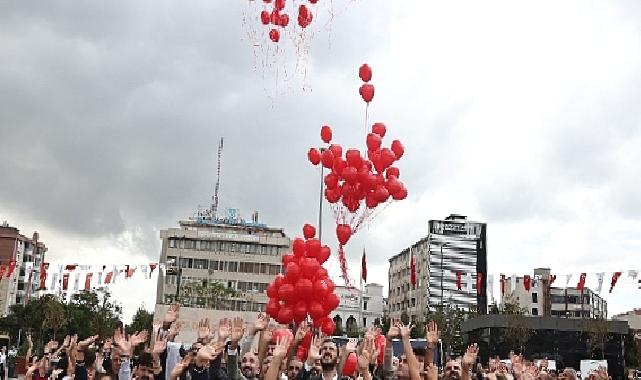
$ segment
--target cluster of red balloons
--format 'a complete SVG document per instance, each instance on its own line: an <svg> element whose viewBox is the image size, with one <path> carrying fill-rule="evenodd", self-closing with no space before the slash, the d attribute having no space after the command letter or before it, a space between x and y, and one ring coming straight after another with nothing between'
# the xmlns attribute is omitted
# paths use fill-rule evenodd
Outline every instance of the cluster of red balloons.
<svg viewBox="0 0 641 380"><path fill-rule="evenodd" d="M273 8L271 11L265 10L261 11L260 16L261 23L264 25L275 25L269 32L269 36L272 41L277 43L280 39L280 32L276 27L286 28L289 23L289 15L284 11L286 3L286 0L273 0ZM313 19L313 15L310 9L304 4L300 4L298 10L298 25L303 29L310 25ZM272 0L263 0L264 3L268 4L272 3ZM316 4L318 0L308 0L312 4Z"/></svg>
<svg viewBox="0 0 641 380"><path fill-rule="evenodd" d="M264 10L260 13L260 18L263 25L267 25L272 24L272 25L284 28L289 24L289 15L282 11L284 11L286 0L274 0L274 5L272 11ZM270 30L269 35L270 39L274 42L278 42L280 38L280 31L274 27ZM273 0L262 0L266 3L271 3Z"/></svg>
<svg viewBox="0 0 641 380"><path fill-rule="evenodd" d="M365 158L358 149L347 149L343 155L343 147L338 144L332 144L321 153L317 148L311 148L308 152L308 160L315 165L321 164L332 171L324 177L324 195L328 202L333 204L340 201L353 214L364 204L370 210L391 199L398 200L406 199L407 190L400 178L400 169L392 165L404 155L404 148L400 140L394 140L389 147L382 147L382 141L386 133L386 126L382 123L375 123L372 127L372 132L367 135L366 140L368 151ZM350 237L351 233L349 226L340 224L337 227L337 236L340 243L344 245ZM330 143L332 135L331 128L324 125L321 129L321 137L324 142Z"/></svg>
<svg viewBox="0 0 641 380"><path fill-rule="evenodd" d="M266 313L282 324L299 323L310 317L315 327L320 328L322 332L328 335L333 334L335 326L329 314L338 307L340 300L334 291L336 286L329 277L326 269L321 266L330 257L331 251L329 247L321 244L320 240L315 238L316 232L315 227L306 223L303 229L304 238L296 238L292 245L292 252L283 255L282 262L286 273L277 275L268 286L266 292L269 298L266 308Z"/></svg>

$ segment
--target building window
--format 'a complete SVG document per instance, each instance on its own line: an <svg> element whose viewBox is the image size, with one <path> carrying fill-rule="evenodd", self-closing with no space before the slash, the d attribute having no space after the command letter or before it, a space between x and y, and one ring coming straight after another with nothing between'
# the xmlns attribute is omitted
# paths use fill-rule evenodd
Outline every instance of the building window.
<svg viewBox="0 0 641 380"><path fill-rule="evenodd" d="M367 310L367 301L364 301L364 304L363 309L366 310Z"/></svg>
<svg viewBox="0 0 641 380"><path fill-rule="evenodd" d="M194 269L208 269L209 267L209 261L205 259L194 259L194 264L193 262Z"/></svg>
<svg viewBox="0 0 641 380"><path fill-rule="evenodd" d="M538 316L538 308L532 308L532 315L534 316Z"/></svg>
<svg viewBox="0 0 641 380"><path fill-rule="evenodd" d="M538 303L538 294L536 293L532 293L532 303Z"/></svg>
<svg viewBox="0 0 641 380"><path fill-rule="evenodd" d="M177 244L176 245L176 240L175 238L171 238L170 240L169 238L169 248L176 248Z"/></svg>

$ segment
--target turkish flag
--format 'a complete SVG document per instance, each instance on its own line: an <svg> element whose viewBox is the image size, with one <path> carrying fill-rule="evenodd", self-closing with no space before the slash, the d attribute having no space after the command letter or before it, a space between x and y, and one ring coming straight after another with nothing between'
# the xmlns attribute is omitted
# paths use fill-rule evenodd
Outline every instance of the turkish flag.
<svg viewBox="0 0 641 380"><path fill-rule="evenodd" d="M153 273L153 272L156 268L158 264L156 263L151 263L149 264L150 270L150 272Z"/></svg>
<svg viewBox="0 0 641 380"><path fill-rule="evenodd" d="M549 275L549 284L550 286L554 283L556 279L556 275Z"/></svg>
<svg viewBox="0 0 641 380"><path fill-rule="evenodd" d="M462 275L460 271L457 271L456 274L456 282L457 288L458 290L462 290Z"/></svg>
<svg viewBox="0 0 641 380"><path fill-rule="evenodd" d="M39 290L45 290L46 288L45 281L46 283L47 276L47 272L49 265L49 263L42 263L40 267L40 277Z"/></svg>
<svg viewBox="0 0 641 380"><path fill-rule="evenodd" d="M612 293L613 289L615 286L619 278L622 274L622 272L614 272L611 281L611 286L609 290L609 293Z"/></svg>
<svg viewBox="0 0 641 380"><path fill-rule="evenodd" d="M500 285L501 283L501 294L504 295L506 291L506 279L504 274L501 274Z"/></svg>
<svg viewBox="0 0 641 380"><path fill-rule="evenodd" d="M577 288L578 290L583 291L585 287L586 278L587 274L585 273L581 273L579 283L578 281Z"/></svg>
<svg viewBox="0 0 641 380"><path fill-rule="evenodd" d="M7 277L11 277L15 269L16 265L16 261L13 259L11 259L9 263L7 274Z"/></svg>
<svg viewBox="0 0 641 380"><path fill-rule="evenodd" d="M91 290L91 282L93 274L94 273L87 273L86 276L84 290L89 291Z"/></svg>
<svg viewBox="0 0 641 380"><path fill-rule="evenodd" d="M414 256L412 252L411 261L411 270L410 277L411 283L414 287L415 286L417 282L416 273L416 261Z"/></svg>
<svg viewBox="0 0 641 380"><path fill-rule="evenodd" d="M481 294L483 281L483 273L479 272L477 275L476 284L477 294Z"/></svg>
<svg viewBox="0 0 641 380"><path fill-rule="evenodd" d="M364 283L365 282L366 284L367 280L367 272L366 255L365 250L363 250L361 266L361 277Z"/></svg>
<svg viewBox="0 0 641 380"><path fill-rule="evenodd" d="M525 275L523 281L525 290L529 292L531 287L531 278L529 275Z"/></svg>
<svg viewBox="0 0 641 380"><path fill-rule="evenodd" d="M113 276L113 271L111 271L106 274L104 282L106 284L110 284L112 280Z"/></svg>
<svg viewBox="0 0 641 380"><path fill-rule="evenodd" d="M63 290L65 290L65 292L68 288L69 273L64 273L63 276Z"/></svg>

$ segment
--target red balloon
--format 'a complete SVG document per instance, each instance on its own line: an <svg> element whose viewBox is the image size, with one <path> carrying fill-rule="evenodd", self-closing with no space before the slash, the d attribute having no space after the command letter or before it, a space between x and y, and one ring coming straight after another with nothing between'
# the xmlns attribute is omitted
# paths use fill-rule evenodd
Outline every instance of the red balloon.
<svg viewBox="0 0 641 380"><path fill-rule="evenodd" d="M395 159L400 159L404 153L404 147L400 141L398 140L393 140L391 145L391 149L395 155Z"/></svg>
<svg viewBox="0 0 641 380"><path fill-rule="evenodd" d="M283 10L285 7L285 0L275 0L275 1L274 5L277 10Z"/></svg>
<svg viewBox="0 0 641 380"><path fill-rule="evenodd" d="M335 289L335 285L333 281L330 279L328 278L324 280L328 286L328 294L331 293L333 293Z"/></svg>
<svg viewBox="0 0 641 380"><path fill-rule="evenodd" d="M325 196L329 203L336 203L341 197L341 193L340 188L337 188L333 189L325 189Z"/></svg>
<svg viewBox="0 0 641 380"><path fill-rule="evenodd" d="M372 163L377 172L381 172L386 169L385 168L383 164L382 155L382 149L378 149L373 151L368 151L368 155L371 160Z"/></svg>
<svg viewBox="0 0 641 380"><path fill-rule="evenodd" d="M320 248L319 252L316 257L319 263L322 264L326 262L329 258L331 254L331 251L329 247L324 245Z"/></svg>
<svg viewBox="0 0 641 380"><path fill-rule="evenodd" d="M291 330L287 328L281 328L273 331L272 336L272 343L276 343L279 339L287 337L290 339L290 342L293 342L293 338L294 338L293 334Z"/></svg>
<svg viewBox="0 0 641 380"><path fill-rule="evenodd" d="M313 258L317 257L321 247L321 242L317 239L313 238L306 241L306 249L307 257Z"/></svg>
<svg viewBox="0 0 641 380"><path fill-rule="evenodd" d="M322 299L326 296L328 289L327 283L324 280L320 279L313 282L313 297L318 300Z"/></svg>
<svg viewBox="0 0 641 380"><path fill-rule="evenodd" d="M373 151L379 149L382 143L382 138L379 134L371 133L367 135L366 142L368 149L368 150Z"/></svg>
<svg viewBox="0 0 641 380"><path fill-rule="evenodd" d="M328 277L328 273L326 269L321 266L317 271L314 277L317 280L321 280L319 279L325 280L326 284L327 285L329 290L329 285L327 281L329 281Z"/></svg>
<svg viewBox="0 0 641 380"><path fill-rule="evenodd" d="M313 291L313 283L307 278L300 278L297 282L295 286L296 295L299 300L305 300L311 298Z"/></svg>
<svg viewBox="0 0 641 380"><path fill-rule="evenodd" d="M313 319L313 327L316 328L320 328L322 324L323 320L324 322L325 317L317 319Z"/></svg>
<svg viewBox="0 0 641 380"><path fill-rule="evenodd" d="M295 284L298 279L299 279L301 271L299 265L293 262L291 262L287 264L285 273L285 277L288 283L293 284Z"/></svg>
<svg viewBox="0 0 641 380"><path fill-rule="evenodd" d="M282 261L283 267L286 267L288 263L294 261L294 255L288 252L282 256Z"/></svg>
<svg viewBox="0 0 641 380"><path fill-rule="evenodd" d="M398 178L400 177L400 170L396 167L390 166L392 167L387 168L385 174L386 174L386 178L389 180L391 176Z"/></svg>
<svg viewBox="0 0 641 380"><path fill-rule="evenodd" d="M276 287L279 288L285 283L285 279L284 275L279 273L279 274L276 275L273 282Z"/></svg>
<svg viewBox="0 0 641 380"><path fill-rule="evenodd" d="M272 0L263 0L264 3L271 3Z"/></svg>
<svg viewBox="0 0 641 380"><path fill-rule="evenodd" d="M392 194L393 199L396 200L402 200L406 198L408 193L407 194L407 190L403 185L401 189L399 192Z"/></svg>
<svg viewBox="0 0 641 380"><path fill-rule="evenodd" d="M301 346L306 347L310 347L310 346L312 342L312 334L311 330L309 331L307 331L300 344Z"/></svg>
<svg viewBox="0 0 641 380"><path fill-rule="evenodd" d="M278 290L278 294L280 299L287 303L292 303L296 298L296 293L295 289L293 285L288 283L284 283L286 284L281 285Z"/></svg>
<svg viewBox="0 0 641 380"><path fill-rule="evenodd" d="M380 187L377 187L374 194L377 201L377 202L381 203L385 202L389 198L390 194L388 190L383 186L378 186Z"/></svg>
<svg viewBox="0 0 641 380"><path fill-rule="evenodd" d="M369 82L371 80L372 76L372 71L370 67L366 64L363 64L359 69L359 76L361 80L365 82Z"/></svg>
<svg viewBox="0 0 641 380"><path fill-rule="evenodd" d="M357 182L358 178L358 174L357 170L353 167L352 166L348 166L343 170L342 175L345 180L349 183L351 184L355 184Z"/></svg>
<svg viewBox="0 0 641 380"><path fill-rule="evenodd" d="M311 301L309 307L309 312L310 316L314 319L319 319L325 316L326 316L326 314L322 304L316 301Z"/></svg>
<svg viewBox="0 0 641 380"><path fill-rule="evenodd" d="M387 168L392 165L397 158L393 151L391 149L387 148L383 148L382 150L381 148L381 163L383 170Z"/></svg>
<svg viewBox="0 0 641 380"><path fill-rule="evenodd" d="M328 149L323 152L321 157L321 161L324 167L327 168L331 169L334 163L334 156L333 152L329 149Z"/></svg>
<svg viewBox="0 0 641 380"><path fill-rule="evenodd" d="M316 229L313 225L309 224L305 224L303 227L303 234L305 238L306 239L310 239L314 237L316 233Z"/></svg>
<svg viewBox="0 0 641 380"><path fill-rule="evenodd" d="M348 376L350 377L354 377L357 365L357 358L355 353L354 352L350 352L343 366L342 375Z"/></svg>
<svg viewBox="0 0 641 380"><path fill-rule="evenodd" d="M330 318L326 318L322 323L321 328L321 330L325 335L330 336L334 334L335 326L335 325L334 321Z"/></svg>
<svg viewBox="0 0 641 380"><path fill-rule="evenodd" d="M338 156L334 161L333 168L333 172L339 176L341 176L343 172L343 171L347 166L347 165L346 161L342 159L342 157Z"/></svg>
<svg viewBox="0 0 641 380"><path fill-rule="evenodd" d="M359 89L359 93L365 102L368 103L373 99L374 95L374 86L371 84L367 83L362 85Z"/></svg>
<svg viewBox="0 0 641 380"><path fill-rule="evenodd" d="M325 176L324 180L325 186L329 189L333 189L337 187L339 179L338 175L337 175L333 173L330 173Z"/></svg>
<svg viewBox="0 0 641 380"><path fill-rule="evenodd" d="M290 323L293 319L293 310L291 306L283 305L279 310L278 314L276 318L276 321L282 324L286 324Z"/></svg>
<svg viewBox="0 0 641 380"><path fill-rule="evenodd" d="M378 205L378 200L377 202L376 196L374 192L368 192L365 199L366 199L366 206L371 209L376 208Z"/></svg>
<svg viewBox="0 0 641 380"><path fill-rule="evenodd" d="M306 247L305 240L304 240L300 238L295 238L292 244L292 249L295 256L299 257L304 255Z"/></svg>
<svg viewBox="0 0 641 380"><path fill-rule="evenodd" d="M314 258L305 258L301 260L301 272L304 278L308 279L312 279L318 270L320 266L319 262Z"/></svg>
<svg viewBox="0 0 641 380"><path fill-rule="evenodd" d="M312 4L316 4L318 0L310 0L308 1Z"/></svg>
<svg viewBox="0 0 641 380"><path fill-rule="evenodd" d="M349 225L345 224L338 224L336 228L336 231L337 237L341 245L345 245L351 236L352 232L351 228Z"/></svg>
<svg viewBox="0 0 641 380"><path fill-rule="evenodd" d="M268 315L273 318L277 318L280 308L280 304L277 299L271 298L270 298L266 306L265 310Z"/></svg>
<svg viewBox="0 0 641 380"><path fill-rule="evenodd" d="M359 151L355 149L348 149L346 152L346 160L348 165L357 169L361 167L362 163L362 159Z"/></svg>
<svg viewBox="0 0 641 380"><path fill-rule="evenodd" d="M303 4L302 3L299 7L298 19L298 23L302 28L306 28L311 22L313 17L311 11Z"/></svg>
<svg viewBox="0 0 641 380"><path fill-rule="evenodd" d="M321 154L318 149L314 148L310 148L308 152L308 159L313 165L317 165L320 163L321 159Z"/></svg>
<svg viewBox="0 0 641 380"><path fill-rule="evenodd" d="M386 127L384 123L378 122L376 123L374 123L372 127L372 133L378 134L382 139L385 136L386 132Z"/></svg>
<svg viewBox="0 0 641 380"><path fill-rule="evenodd" d="M263 10L260 15L261 21L261 22L263 25L267 25L270 23L271 19L269 11Z"/></svg>
<svg viewBox="0 0 641 380"><path fill-rule="evenodd" d="M289 22L289 18L288 14L284 14L280 16L279 21L279 25L283 27L285 27L287 26Z"/></svg>
<svg viewBox="0 0 641 380"><path fill-rule="evenodd" d="M323 305L326 312L328 313L332 311L337 308L340 303L340 299L339 298L335 293L331 292L332 293L327 293L327 295L323 301Z"/></svg>
<svg viewBox="0 0 641 380"><path fill-rule="evenodd" d="M391 176L386 183L386 187L389 192L389 194L394 194L398 192L402 189L403 185L402 184L396 177L392 176Z"/></svg>
<svg viewBox="0 0 641 380"><path fill-rule="evenodd" d="M276 29L271 29L269 33L269 37L272 41L277 43L279 41L280 37L280 32Z"/></svg>
<svg viewBox="0 0 641 380"><path fill-rule="evenodd" d="M280 19L280 14L277 12L279 11L275 9L271 12L270 17L270 23L277 26Z"/></svg>
<svg viewBox="0 0 641 380"><path fill-rule="evenodd" d="M305 302L306 301L298 301L294 307L293 312L293 317L295 322L298 323L302 322L307 316L307 306Z"/></svg>
<svg viewBox="0 0 641 380"><path fill-rule="evenodd" d="M338 157L342 157L342 146L338 144L332 144L329 146L329 150L331 150L335 158Z"/></svg>
<svg viewBox="0 0 641 380"><path fill-rule="evenodd" d="M278 289L273 282L269 284L266 290L266 293L268 297L274 299L278 297Z"/></svg>
<svg viewBox="0 0 641 380"><path fill-rule="evenodd" d="M326 125L323 125L321 129L321 137L322 141L329 144L332 138L332 131L330 126Z"/></svg>

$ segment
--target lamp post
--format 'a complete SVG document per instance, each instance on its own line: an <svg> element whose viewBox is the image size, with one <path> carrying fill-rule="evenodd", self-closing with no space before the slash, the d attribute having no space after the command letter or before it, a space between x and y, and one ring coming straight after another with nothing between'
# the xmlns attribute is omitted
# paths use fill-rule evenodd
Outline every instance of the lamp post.
<svg viewBox="0 0 641 380"><path fill-rule="evenodd" d="M319 204L318 227L318 237L319 241L322 241L322 215L323 195L324 173L324 167L321 162L320 181L319 200ZM318 150L320 150L321 154L326 150L326 148L322 147Z"/></svg>

